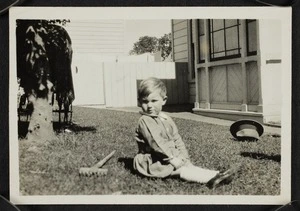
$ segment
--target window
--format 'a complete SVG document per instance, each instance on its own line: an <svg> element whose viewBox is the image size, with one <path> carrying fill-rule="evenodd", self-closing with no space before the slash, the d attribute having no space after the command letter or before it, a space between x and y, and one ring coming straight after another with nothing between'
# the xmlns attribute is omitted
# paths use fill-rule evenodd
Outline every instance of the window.
<svg viewBox="0 0 300 211"><path fill-rule="evenodd" d="M204 21L203 19L201 20L197 20L198 36L198 40L199 46L198 51L199 57L198 59L199 63L204 63L205 61L205 48L206 50L205 45L206 47L205 42L205 38L204 34L205 35L204 25Z"/></svg>
<svg viewBox="0 0 300 211"><path fill-rule="evenodd" d="M229 20L221 19L211 19L210 21L209 19L210 49L210 57L211 61L225 59L241 57L240 51L242 49L240 48L239 33L239 28L240 24L239 20L234 19L227 19Z"/></svg>
<svg viewBox="0 0 300 211"><path fill-rule="evenodd" d="M257 53L257 35L256 24L256 20L246 20L246 26L247 44L247 56L256 55Z"/></svg>

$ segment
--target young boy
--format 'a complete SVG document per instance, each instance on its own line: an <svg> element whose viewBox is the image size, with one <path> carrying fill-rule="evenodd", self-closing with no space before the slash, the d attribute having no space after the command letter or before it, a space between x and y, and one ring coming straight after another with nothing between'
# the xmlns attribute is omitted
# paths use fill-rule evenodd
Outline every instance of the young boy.
<svg viewBox="0 0 300 211"><path fill-rule="evenodd" d="M182 179L188 181L202 183L206 183L209 188L214 188L223 183L230 183L235 173L234 168L223 172L201 168L193 165L190 161L188 153L184 143L181 137L178 133L178 129L172 119L161 111L167 100L165 84L161 80L152 77L141 82L138 91L138 99L142 108L141 117L139 120L135 138L137 142L139 151L138 152L134 159L134 169L144 176L162 178L170 176L178 176Z"/></svg>

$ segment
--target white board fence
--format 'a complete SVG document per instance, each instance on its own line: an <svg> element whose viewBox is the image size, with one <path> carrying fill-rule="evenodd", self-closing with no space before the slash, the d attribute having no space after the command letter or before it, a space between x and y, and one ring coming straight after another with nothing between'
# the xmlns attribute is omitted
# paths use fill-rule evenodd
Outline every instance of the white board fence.
<svg viewBox="0 0 300 211"><path fill-rule="evenodd" d="M80 74L73 73L73 77L77 78L80 77L74 85L75 91L75 98L74 105L94 105L98 104L108 107L122 107L137 106L137 87L141 80L151 77L156 77L162 79L165 83L167 87L167 91L168 99L167 104L181 104L188 103L188 68L187 63L161 62L132 62L128 63L122 62L103 62L91 61L83 65L83 63L77 65L80 67L78 71ZM90 95L97 96L98 100L91 101ZM91 69L97 72L96 74L91 74ZM93 67L97 66L97 68L90 68L93 62ZM79 82L84 80L84 85ZM90 90L87 92L84 90Z"/></svg>
<svg viewBox="0 0 300 211"><path fill-rule="evenodd" d="M156 77L162 79L165 83L167 87L168 99L168 104L182 104L188 102L188 88L187 75L188 71L187 67L187 63L182 63L164 62L158 63L103 63L105 91L106 107L116 107L133 106L137 106L137 88L140 81L149 77Z"/></svg>

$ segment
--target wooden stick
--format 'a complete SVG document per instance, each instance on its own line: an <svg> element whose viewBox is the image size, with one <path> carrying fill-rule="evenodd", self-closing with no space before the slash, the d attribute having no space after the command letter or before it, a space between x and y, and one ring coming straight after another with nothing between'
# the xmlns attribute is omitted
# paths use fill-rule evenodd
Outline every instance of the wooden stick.
<svg viewBox="0 0 300 211"><path fill-rule="evenodd" d="M100 168L114 155L115 151L116 150L113 151L108 155L93 166L93 167L98 168Z"/></svg>

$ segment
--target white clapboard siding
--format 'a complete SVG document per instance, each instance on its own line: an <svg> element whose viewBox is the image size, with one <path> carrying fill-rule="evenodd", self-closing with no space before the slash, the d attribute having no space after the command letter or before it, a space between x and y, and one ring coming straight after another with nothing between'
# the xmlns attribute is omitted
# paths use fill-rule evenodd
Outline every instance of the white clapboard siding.
<svg viewBox="0 0 300 211"><path fill-rule="evenodd" d="M173 24L179 24L186 21L186 19L173 19L172 22L173 20Z"/></svg>
<svg viewBox="0 0 300 211"><path fill-rule="evenodd" d="M108 54L121 55L125 54L124 38L125 28L124 20L99 20L91 21L77 20L73 20L69 23L67 23L65 27L67 31L71 38L72 42L73 51L79 54L96 53L102 54L104 55Z"/></svg>
<svg viewBox="0 0 300 211"><path fill-rule="evenodd" d="M187 62L188 60L188 37L187 28L188 20L173 20L172 22L173 42L173 52L174 56L173 58L175 62Z"/></svg>
<svg viewBox="0 0 300 211"><path fill-rule="evenodd" d="M183 29L179 29L181 30L174 31L174 39L176 39L187 36L187 29L185 28Z"/></svg>
<svg viewBox="0 0 300 211"><path fill-rule="evenodd" d="M174 27L173 25L174 31L178 31L184 29L188 28L187 27L187 20L183 20L183 21L176 23L174 23Z"/></svg>
<svg viewBox="0 0 300 211"><path fill-rule="evenodd" d="M180 37L182 38L178 38L174 40L174 46L177 46L182 44L186 44L187 42L187 37ZM176 48L175 49L176 51Z"/></svg>
<svg viewBox="0 0 300 211"><path fill-rule="evenodd" d="M175 49L174 50L175 54L182 52L187 52L188 48L189 47L185 44L187 43L185 43L177 45Z"/></svg>

